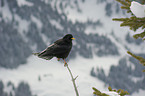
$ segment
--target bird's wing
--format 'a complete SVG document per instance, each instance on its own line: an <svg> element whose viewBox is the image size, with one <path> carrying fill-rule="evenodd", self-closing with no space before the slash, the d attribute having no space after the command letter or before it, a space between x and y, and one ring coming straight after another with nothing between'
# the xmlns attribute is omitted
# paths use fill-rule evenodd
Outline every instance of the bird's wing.
<svg viewBox="0 0 145 96"><path fill-rule="evenodd" d="M43 51L38 55L39 57L50 56L56 56L58 54L62 54L66 52L69 48L68 46L63 45L59 45L56 43L53 44L49 46L48 47L48 48Z"/></svg>

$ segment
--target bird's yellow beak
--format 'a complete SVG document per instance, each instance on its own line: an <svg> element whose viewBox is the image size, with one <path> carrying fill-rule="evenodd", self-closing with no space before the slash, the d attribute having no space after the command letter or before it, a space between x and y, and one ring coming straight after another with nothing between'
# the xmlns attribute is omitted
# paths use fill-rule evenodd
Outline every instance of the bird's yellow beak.
<svg viewBox="0 0 145 96"><path fill-rule="evenodd" d="M74 40L76 39L74 38L70 38Z"/></svg>

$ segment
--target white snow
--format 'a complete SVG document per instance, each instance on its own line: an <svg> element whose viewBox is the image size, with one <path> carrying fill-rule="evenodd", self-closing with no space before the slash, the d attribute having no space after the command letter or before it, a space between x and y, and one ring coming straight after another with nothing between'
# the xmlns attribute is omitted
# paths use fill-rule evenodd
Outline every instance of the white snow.
<svg viewBox="0 0 145 96"><path fill-rule="evenodd" d="M120 56L122 57L127 54L125 54L127 51L122 42L120 41L122 40L117 41L115 37L116 36L114 36L110 34L109 33L106 37L110 39L112 42L113 43L114 43L119 51ZM124 40L124 42L125 42L125 41Z"/></svg>
<svg viewBox="0 0 145 96"><path fill-rule="evenodd" d="M0 68L0 73L4 73L2 74L0 74L0 78L3 78L3 82L5 83L9 81L14 82L15 86L18 86L19 82L22 81L28 82L30 84L33 94L38 94L38 96L51 96L49 95L57 96L74 96L75 93L73 87L70 75L68 71L64 66L62 62L58 62L55 58L49 61L38 58L34 56L30 56L28 59L28 63L19 67L18 69L12 70L8 69ZM109 70L109 66L112 64L116 64L116 63L118 59L116 57L115 59L108 57L110 58L99 58L95 57L92 59L86 59L79 56L77 56L78 58L74 60L70 60L68 63L70 68L71 69L74 76L74 77L78 75L79 76L76 80L76 81L80 95L83 96L91 96L93 92L92 87L96 87L97 89L107 91L107 88L104 87L104 83L96 78L90 76L90 69L95 66L97 67L101 67L106 70ZM41 79L41 81L38 80L39 76Z"/></svg>
<svg viewBox="0 0 145 96"><path fill-rule="evenodd" d="M14 96L15 96L15 94L14 89L12 92L13 87L12 86L8 86L4 84L5 85L4 88L4 92L8 93L8 96L10 95L10 93Z"/></svg>
<svg viewBox="0 0 145 96"><path fill-rule="evenodd" d="M86 0L85 3L79 2L79 5L82 10L82 12L81 13L76 10L69 7L66 9L65 8L65 13L68 13L67 17L73 21L74 22L78 21L82 22L86 22L88 19L91 20L97 20L101 18L103 16L105 16L105 12L103 11L100 12L100 10L104 9L105 4L98 4L97 6L96 1L97 0Z"/></svg>
<svg viewBox="0 0 145 96"><path fill-rule="evenodd" d="M50 23L57 28L61 30L63 30L63 28L59 22L60 21L52 20L54 19L50 20Z"/></svg>
<svg viewBox="0 0 145 96"><path fill-rule="evenodd" d="M20 24L18 24L18 30L19 32L22 36L26 36L24 34L24 32L28 32L28 28L30 24L30 21L28 21L24 19L23 19L18 15L15 14L14 16L16 21Z"/></svg>
<svg viewBox="0 0 145 96"><path fill-rule="evenodd" d="M135 16L138 17L142 18L145 17L145 5L141 5L141 4L135 1L132 1L131 4L130 9Z"/></svg>
<svg viewBox="0 0 145 96"><path fill-rule="evenodd" d="M141 77L137 77L129 76L129 77L132 81L136 83L143 80L144 78L145 77L139 78Z"/></svg>
<svg viewBox="0 0 145 96"><path fill-rule="evenodd" d="M45 34L41 33L40 36L41 34L42 39L46 45L50 45L50 40Z"/></svg>
<svg viewBox="0 0 145 96"><path fill-rule="evenodd" d="M24 19L22 19L19 15L15 14L14 15L15 20L19 23L17 24L19 25L15 26L22 37L24 41L25 39L25 42L29 42L28 41L26 34L28 32L29 24L30 26L30 21L28 21ZM34 46L33 47L34 49Z"/></svg>
<svg viewBox="0 0 145 96"><path fill-rule="evenodd" d="M26 0L17 0L17 2L20 7L25 5L29 6L33 6L33 3Z"/></svg>
<svg viewBox="0 0 145 96"><path fill-rule="evenodd" d="M143 90L139 90L139 92L136 92L130 96L144 96L145 95L145 91Z"/></svg>
<svg viewBox="0 0 145 96"><path fill-rule="evenodd" d="M123 40L125 36L128 32L129 28L127 27L128 28L123 27L125 28L120 27L120 22L118 22L112 21L112 18L117 18L124 17L124 13L123 15L121 12L117 14L112 13L114 14L110 17L107 17L105 12L105 8L106 2L97 4L96 1L97 0L85 0L85 2L84 3L80 2L79 3L80 8L82 11L81 13L76 10L71 8L72 7L68 7L64 10L69 20L71 20L74 24L76 21L83 22L87 22L89 20L96 21L101 20L99 21L103 23L103 26L100 27L96 26L96 28L87 27L85 31L86 34L90 34L90 33L94 34L97 33L101 35L104 35L112 32L113 29L115 36L116 36L122 40ZM117 2L113 0L108 0L110 1L105 1L111 3L109 2L117 3ZM113 6L112 8L113 10L113 7L116 7L112 5Z"/></svg>
<svg viewBox="0 0 145 96"><path fill-rule="evenodd" d="M135 70L135 65L130 62L129 61L129 56L124 57L127 59L127 67L131 67L132 70ZM128 55L129 55L129 54L128 53Z"/></svg>
<svg viewBox="0 0 145 96"><path fill-rule="evenodd" d="M31 20L37 25L38 29L41 29L43 25L41 21L37 18L35 16L31 15Z"/></svg>
<svg viewBox="0 0 145 96"><path fill-rule="evenodd" d="M6 21L11 21L12 19L12 13L11 13L8 5L7 2L3 2L5 3L3 7L0 7L0 13L2 13L2 18Z"/></svg>
<svg viewBox="0 0 145 96"><path fill-rule="evenodd" d="M105 93L110 96L121 96L117 94L119 93L114 92L105 92L107 91L101 93Z"/></svg>
<svg viewBox="0 0 145 96"><path fill-rule="evenodd" d="M96 26L96 27L92 26L94 27L90 26L87 26L85 30L85 33L88 34L94 34L98 33L98 32L97 28L100 29L100 27L103 27L101 26L99 26L99 28Z"/></svg>

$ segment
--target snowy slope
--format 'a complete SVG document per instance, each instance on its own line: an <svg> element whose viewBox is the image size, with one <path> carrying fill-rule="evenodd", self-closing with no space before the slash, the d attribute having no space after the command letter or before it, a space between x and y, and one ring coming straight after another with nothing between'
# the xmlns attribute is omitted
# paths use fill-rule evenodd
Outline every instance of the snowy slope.
<svg viewBox="0 0 145 96"><path fill-rule="evenodd" d="M38 58L34 56L30 56L28 59L28 63L14 70L0 68L0 72L4 74L0 74L0 78L3 78L3 82L6 83L9 81L12 81L16 87L21 81L29 82L27 83L30 84L31 88L33 94L37 94L39 96L74 96L75 93L74 92L72 82L68 70L64 67L62 62L58 62L55 58L49 61L43 60ZM74 60L70 60L68 63L72 71L74 76L77 76L78 74L78 77L76 81L80 95L83 96L91 96L93 91L91 87L95 87L103 91L108 90L104 87L104 83L97 79L91 76L90 75L90 69L94 66L100 67L106 69L107 71L110 65L110 64L115 63L116 65L118 57L115 61L111 58L100 58L96 57L92 59L85 59L79 56ZM111 63L107 65L108 66L102 64L106 64L107 62Z"/></svg>

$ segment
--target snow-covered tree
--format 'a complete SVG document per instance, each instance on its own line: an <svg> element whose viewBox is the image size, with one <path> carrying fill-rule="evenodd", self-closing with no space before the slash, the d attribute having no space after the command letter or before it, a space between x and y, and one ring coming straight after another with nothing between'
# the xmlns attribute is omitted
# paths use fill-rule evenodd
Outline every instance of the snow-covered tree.
<svg viewBox="0 0 145 96"><path fill-rule="evenodd" d="M136 1L132 0L115 0L122 4L121 8L127 10L127 13L131 13L131 17L127 18L113 18L114 21L118 21L123 22L119 25L122 27L122 26L126 26L130 27L130 30L132 30L137 33L138 34L136 34L133 36L135 39L142 38L142 40L145 40L145 7L144 3L145 5L145 0L134 0ZM124 96L129 94L128 92L121 89L117 90L114 90L110 87L108 87L108 89L109 91L117 93L119 95L112 95L115 96ZM115 93L113 93L110 95L110 93L106 92L102 92L97 89L93 87L94 93L95 95L99 96L113 96L111 95ZM131 55L133 57L140 61L140 62L144 67L145 65L145 58L138 56L137 56L129 51L126 52ZM141 28L142 30L142 32L136 32L139 30L136 30ZM145 72L145 70L142 71Z"/></svg>
<svg viewBox="0 0 145 96"><path fill-rule="evenodd" d="M130 29L137 33L137 35L136 33L133 37L136 39L141 38L144 40L145 40L145 7L144 3L145 5L145 0L137 0L139 1L135 0L137 1L127 0L115 0L121 3L122 4L121 8L124 9L128 10L127 11L127 13L131 13L131 17L127 18L116 18L112 19L115 21L119 21L123 22L119 25L122 26L126 26L130 27ZM133 57L140 61L140 62L144 67L145 65L145 59L143 57L137 56L134 54L128 51L127 53L131 55ZM142 30L142 32L138 32L138 30L136 30L141 28ZM145 72L145 70L142 71Z"/></svg>

